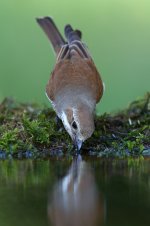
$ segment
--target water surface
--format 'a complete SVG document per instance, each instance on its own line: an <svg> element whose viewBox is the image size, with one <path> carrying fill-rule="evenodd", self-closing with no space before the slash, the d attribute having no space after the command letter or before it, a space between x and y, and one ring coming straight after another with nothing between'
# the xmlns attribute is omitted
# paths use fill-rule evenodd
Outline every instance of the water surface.
<svg viewBox="0 0 150 226"><path fill-rule="evenodd" d="M86 226L107 225L114 226L135 226L146 226L150 225L150 219L149 215L150 209L150 163L149 159L144 160L131 160L125 161L121 160L83 159L80 158L76 159L63 159L39 161L25 160L27 161L15 161L9 160L0 162L0 226L18 226L31 225L42 226L53 225L57 226L62 225L69 226Z"/></svg>

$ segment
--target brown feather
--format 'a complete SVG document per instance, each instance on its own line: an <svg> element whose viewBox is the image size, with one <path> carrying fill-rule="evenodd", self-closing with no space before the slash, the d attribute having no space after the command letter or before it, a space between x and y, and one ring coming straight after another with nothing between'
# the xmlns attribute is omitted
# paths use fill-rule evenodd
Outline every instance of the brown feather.
<svg viewBox="0 0 150 226"><path fill-rule="evenodd" d="M67 86L71 91L71 88L76 87L80 87L86 89L90 92L96 103L99 102L100 99L103 93L103 86L102 81L98 72L92 60L90 59L84 59L82 58L78 55L74 55L71 59L63 60L57 63L52 73L49 81L46 87L46 91L49 98L53 101L55 101L55 96L61 91L65 90Z"/></svg>

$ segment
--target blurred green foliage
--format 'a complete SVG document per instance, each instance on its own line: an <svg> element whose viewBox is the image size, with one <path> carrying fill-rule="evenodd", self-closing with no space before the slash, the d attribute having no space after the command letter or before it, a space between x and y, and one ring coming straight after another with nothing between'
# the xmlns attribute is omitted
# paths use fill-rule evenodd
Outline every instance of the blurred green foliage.
<svg viewBox="0 0 150 226"><path fill-rule="evenodd" d="M83 39L87 44L97 66L106 85L106 91L102 100L98 107L98 112L107 112L125 107L129 102L133 100L138 96L142 96L149 90L150 78L149 74L150 68L149 60L150 58L150 47L149 43L150 37L150 0L141 0L92 0L74 1L64 0L60 1L54 0L28 0L24 1L12 0L0 0L0 26L1 30L0 43L0 100L7 96L13 96L20 101L31 101L48 103L44 93L46 84L49 78L50 71L52 71L54 64L54 57L53 52L47 39L43 32L36 23L35 18L49 15L53 17L56 23L62 32L65 24L71 23L73 27L83 30Z"/></svg>

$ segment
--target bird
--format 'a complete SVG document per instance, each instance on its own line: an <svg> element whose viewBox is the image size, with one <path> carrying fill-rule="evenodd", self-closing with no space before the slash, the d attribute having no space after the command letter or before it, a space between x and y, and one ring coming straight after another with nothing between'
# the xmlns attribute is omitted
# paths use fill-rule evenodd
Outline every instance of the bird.
<svg viewBox="0 0 150 226"><path fill-rule="evenodd" d="M70 136L78 152L80 152L80 150L84 141L91 137L95 129L94 118L96 105L100 100L103 94L104 88L101 76L97 69L90 53L87 46L82 40L82 32L77 29L73 29L71 25L67 24L64 28L65 39L61 34L59 30L51 17L45 16L47 17L36 18L37 22L45 33L50 41L54 50L56 57L56 62L53 70L50 76L50 78L46 86L46 95L51 103L53 108L56 113L57 117L61 120L66 130Z"/></svg>

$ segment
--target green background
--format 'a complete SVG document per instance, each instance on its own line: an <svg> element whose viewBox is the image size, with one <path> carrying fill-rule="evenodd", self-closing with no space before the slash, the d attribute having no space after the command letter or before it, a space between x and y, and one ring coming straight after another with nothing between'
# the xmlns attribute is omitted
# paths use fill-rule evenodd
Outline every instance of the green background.
<svg viewBox="0 0 150 226"><path fill-rule="evenodd" d="M11 96L20 101L34 101L42 103L48 103L44 93L46 84L49 78L49 75L54 65L55 60L53 52L47 39L43 32L36 23L35 18L41 16L45 16L49 15L53 17L56 23L62 32L65 24L70 23L76 28L81 29L83 33L83 41L87 44L104 81L106 86L106 90L102 100L98 107L98 112L111 111L117 110L127 106L129 102L136 98L144 95L150 89L150 77L149 73L150 69L150 0L144 0L78 0L74 1L68 0L12 0L0 0L0 100L7 96Z"/></svg>

